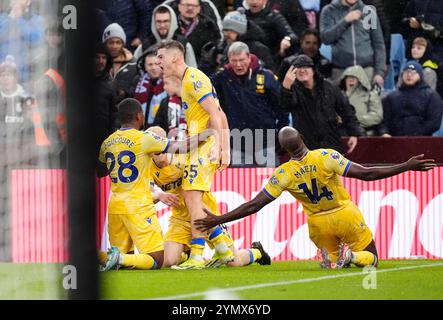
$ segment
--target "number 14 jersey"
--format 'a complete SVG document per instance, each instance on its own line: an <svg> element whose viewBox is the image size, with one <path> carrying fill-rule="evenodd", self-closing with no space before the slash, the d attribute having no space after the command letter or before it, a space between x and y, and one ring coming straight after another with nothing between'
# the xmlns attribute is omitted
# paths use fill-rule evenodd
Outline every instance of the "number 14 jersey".
<svg viewBox="0 0 443 320"><path fill-rule="evenodd" d="M109 202L108 214L155 214L155 208L150 190L150 162L152 153L160 153L166 151L171 141L148 131L143 132L135 129L120 129L109 136L102 144L99 156L99 161L106 164L111 181L111 194Z"/></svg>
<svg viewBox="0 0 443 320"><path fill-rule="evenodd" d="M350 166L351 162L336 151L331 149L316 149L308 152L301 161L291 160L285 163L276 169L263 190L266 195L273 200L281 195L282 192L286 190L303 205L304 211L307 215L318 214L328 214L345 208L350 202L350 196L342 184L339 176L346 176Z"/></svg>

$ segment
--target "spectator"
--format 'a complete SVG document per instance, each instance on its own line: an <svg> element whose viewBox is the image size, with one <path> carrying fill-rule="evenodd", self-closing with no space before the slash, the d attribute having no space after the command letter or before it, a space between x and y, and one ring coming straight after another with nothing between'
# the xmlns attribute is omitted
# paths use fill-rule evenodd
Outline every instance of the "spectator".
<svg viewBox="0 0 443 320"><path fill-rule="evenodd" d="M299 0L268 0L267 6L273 11L279 11L285 18L290 25L292 29L299 38L305 30L309 27L309 22L306 16Z"/></svg>
<svg viewBox="0 0 443 320"><path fill-rule="evenodd" d="M197 61L199 63L201 55L201 48L206 44L210 42L214 43L218 45L221 40L221 33L219 27L215 21L201 13L201 7L200 0L179 0L178 7L179 12L178 21L179 28L181 35L185 37L191 44L194 50Z"/></svg>
<svg viewBox="0 0 443 320"><path fill-rule="evenodd" d="M151 35L145 40L143 44L138 47L134 54L137 59L141 56L142 52L155 44L159 44L163 41L172 40L176 40L182 43L185 49L185 62L192 67L197 67L197 62L192 45L188 41L186 38L181 35L178 29L177 17L173 9L167 5L164 4L157 6L154 10L151 26Z"/></svg>
<svg viewBox="0 0 443 320"><path fill-rule="evenodd" d="M138 79L138 76L136 66L136 60L130 51L124 47L126 43L126 35L121 26L116 23L112 23L104 31L102 40L113 60L113 64L110 70L110 76L117 84L117 104L125 98L132 96L133 92L133 88Z"/></svg>
<svg viewBox="0 0 443 320"><path fill-rule="evenodd" d="M357 145L357 137L365 134L356 117L354 108L348 102L339 89L323 78L316 72L314 63L311 58L305 55L299 55L294 61L288 71L282 84L281 97L280 103L286 111L291 112L294 120L294 127L303 134L305 142L309 149L327 148L331 148L343 153L343 149L339 132L340 123L349 136L347 153L351 153Z"/></svg>
<svg viewBox="0 0 443 320"><path fill-rule="evenodd" d="M319 27L320 13L324 6L325 6L330 3L330 0L299 0L299 2L306 16L308 24L308 28L310 29L314 29L318 30Z"/></svg>
<svg viewBox="0 0 443 320"><path fill-rule="evenodd" d="M95 93L96 91L95 100L96 122L97 128L97 140L96 147L98 152L102 142L113 132L121 126L117 122L117 113L118 111L116 105L117 87L116 83L111 80L109 72L113 63L112 58L103 44L98 44L95 51Z"/></svg>
<svg viewBox="0 0 443 320"><path fill-rule="evenodd" d="M234 42L229 48L228 54L229 62L224 69L218 72L213 76L212 80L222 106L227 116L229 128L241 131L245 129L252 130L255 135L255 150L251 150L252 145L246 144L246 148L239 146L235 143L231 144L234 148L231 153L234 165L242 163L239 155L245 154L245 161L254 159L254 164L259 165L266 165L257 160L257 153L263 150L267 156L274 154L275 140L270 143L273 145L268 145L267 130L272 129L277 130L288 124L288 117L280 107L278 100L280 89L280 85L271 71L265 69L260 65L257 57L250 54L248 46L241 42ZM259 140L261 136L258 130L264 130L264 145ZM266 163L269 165L275 165L275 163ZM264 147L256 147L261 145Z"/></svg>
<svg viewBox="0 0 443 320"><path fill-rule="evenodd" d="M145 52L139 60L139 67L143 74L140 78L135 91L134 96L141 104L145 117L145 127L146 129L153 125L157 113L161 102L167 95L163 87L162 70L157 62L157 47L154 45L146 50Z"/></svg>
<svg viewBox="0 0 443 320"><path fill-rule="evenodd" d="M376 13L379 20L383 35L385 44L386 60L386 65L390 65L390 61L391 39L391 30L389 22L387 18L385 7L385 0L362 0L365 5L372 6L376 9ZM385 71L387 73L387 66Z"/></svg>
<svg viewBox="0 0 443 320"><path fill-rule="evenodd" d="M219 2L223 2L225 0L218 0L214 1L210 0L200 0L201 11L201 15L205 16L210 19L216 23L220 32L220 37L223 37L221 32L222 28L222 17L224 17L224 10L219 10L222 4ZM177 15L179 14L178 6L181 0L167 0L162 3L167 4L173 8Z"/></svg>
<svg viewBox="0 0 443 320"><path fill-rule="evenodd" d="M443 66L443 7L440 0L409 0L403 15L405 24L405 30L404 35L407 40L407 48L410 48L414 39L418 37L423 37L429 39L432 45L435 57L440 66ZM437 90L443 97L443 67L438 68L438 79Z"/></svg>
<svg viewBox="0 0 443 320"><path fill-rule="evenodd" d="M369 24L374 22L371 18L374 13L371 11L365 13L364 4L361 0L334 0L324 8L321 14L320 27L321 38L324 43L332 46L332 62L334 66L331 77L334 82L338 82L344 70L348 67L354 65L361 65L364 69L372 83L376 83L381 88L383 88L386 62L386 55L383 34L381 28L373 27ZM377 16L376 22L376 26L381 26ZM364 14L371 15L367 18Z"/></svg>
<svg viewBox="0 0 443 320"><path fill-rule="evenodd" d="M377 135L377 127L383 119L383 109L380 97L375 90L372 90L370 82L366 74L361 66L353 66L346 69L343 74L341 82L341 87L344 91L350 103L356 111L356 116L367 135Z"/></svg>
<svg viewBox="0 0 443 320"><path fill-rule="evenodd" d="M332 64L328 59L321 55L320 51L321 41L320 36L317 30L313 29L307 29L302 35L300 42L300 51L284 59L279 69L278 74L280 81L283 81L287 71L296 57L301 54L307 55L309 57L313 60L316 69L322 77L327 78L331 77Z"/></svg>
<svg viewBox="0 0 443 320"><path fill-rule="evenodd" d="M280 12L273 10L268 6L266 6L268 0L247 0L243 3L249 8L245 11L248 19L254 22L263 29L265 36L265 45L270 48L271 52L276 55L273 60L279 65L281 59L286 56L289 50L294 50L297 44L298 39L285 17Z"/></svg>
<svg viewBox="0 0 443 320"><path fill-rule="evenodd" d="M442 120L443 108L443 102L438 94L433 90L429 86L423 79L423 69L420 64L415 61L409 61L404 67L402 73L403 83L399 90L390 93L383 101L383 109L384 119L380 128L380 134L385 137L398 136L430 136L439 129Z"/></svg>
<svg viewBox="0 0 443 320"><path fill-rule="evenodd" d="M43 18L30 11L31 0L26 1L10 0L10 8L9 12L0 13L0 61L4 61L7 55L15 56L18 67L19 82L25 83L30 80L29 68L32 55L32 50L36 48L43 42L44 35Z"/></svg>
<svg viewBox="0 0 443 320"><path fill-rule="evenodd" d="M251 21L248 21L243 8L239 8L237 11L231 12L226 15L223 20L223 31L224 39L220 46L218 47L211 43L202 48L202 55L200 65L200 69L206 73L211 74L215 72L218 66L222 66L228 63L227 53L230 45L238 40L248 45L250 52L259 58L264 67L273 71L275 70L275 66L272 55L268 47L263 44L264 38L264 34L262 29L258 25Z"/></svg>
<svg viewBox="0 0 443 320"><path fill-rule="evenodd" d="M150 20L152 16L152 5L150 0L121 0L117 1L105 0L99 0L97 4L97 8L105 13L107 19L101 15L102 19L110 22L119 24L123 29L126 35L127 41L125 44L132 52L136 49L148 35L148 28Z"/></svg>
<svg viewBox="0 0 443 320"><path fill-rule="evenodd" d="M423 80L432 88L430 89L436 90L437 86L437 76L438 64L433 58L432 49L432 45L429 41L422 37L418 37L413 41L410 54L410 58L416 61L423 66ZM398 83L398 87L400 87L402 83L402 79L400 76Z"/></svg>
<svg viewBox="0 0 443 320"><path fill-rule="evenodd" d="M177 140L183 140L187 134L187 125L183 106L182 105L180 96L181 92L181 80L173 76L164 78L164 88L168 95L161 101L159 109L154 121L154 126L159 126L165 130L168 134L168 139L177 138Z"/></svg>

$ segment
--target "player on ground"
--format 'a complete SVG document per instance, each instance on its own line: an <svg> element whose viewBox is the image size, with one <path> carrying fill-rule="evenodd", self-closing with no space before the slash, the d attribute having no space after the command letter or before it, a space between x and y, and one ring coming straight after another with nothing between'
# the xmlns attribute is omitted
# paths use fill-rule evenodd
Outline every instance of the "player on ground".
<svg viewBox="0 0 443 320"><path fill-rule="evenodd" d="M406 162L398 165L382 167L365 167L348 160L335 150L325 149L309 150L305 145L299 132L294 128L286 127L279 132L279 142L291 155L291 160L277 168L262 191L253 199L225 215L215 216L206 210L208 216L195 222L196 226L202 230L206 230L220 223L224 223L242 218L257 212L281 195L283 191L287 191L302 204L307 217L310 238L319 249L320 265L325 268L341 268L352 263L360 267L370 265L376 266L378 262L377 251L371 232L366 225L362 214L358 208L350 199L349 195L342 185L339 176L344 176L368 181L386 178L409 170L426 171L433 169L436 165L433 159L423 159L423 155L413 157Z"/></svg>
<svg viewBox="0 0 443 320"><path fill-rule="evenodd" d="M166 152L171 153L180 152L185 153L190 150L196 149L198 145L198 136L182 141L171 141L149 132L140 131L144 125L144 116L140 103L134 99L125 99L119 105L118 115L121 122L121 128L107 138L102 144L99 156L98 176L105 176L109 174L111 181L111 192L108 211L108 228L111 247L101 268L103 272L120 266L139 269L152 269L161 268L163 261L163 235L157 219L155 208L149 188L149 167L152 153ZM135 246L140 254L132 254ZM103 252L99 257L103 262L104 258ZM208 134L207 130L202 134Z"/></svg>
<svg viewBox="0 0 443 320"><path fill-rule="evenodd" d="M164 251L164 258L163 267L168 267L180 264L182 257L182 253L188 250L192 239L191 226L191 218L182 195L182 186L184 167L186 162L186 158L179 154L175 155L171 154L157 153L153 154L150 171L151 175L151 182L154 182L163 191L153 192L154 202L157 198L161 201L171 207L172 214L169 220L169 225L168 230L165 236ZM271 263L271 259L259 242L254 242L250 249L237 250L234 245L228 230L222 227L225 235L225 241L234 254L236 259L226 265L231 266L245 266L256 262L263 265ZM204 207L215 213L216 215L220 215L215 197L209 192L205 192L202 199ZM161 137L166 137L166 133L161 127L151 127L148 130Z"/></svg>
<svg viewBox="0 0 443 320"><path fill-rule="evenodd" d="M184 49L180 42L174 41L167 41L160 45L157 56L165 77L174 76L182 79L181 96L190 137L200 133L207 128L212 128L216 133L215 137L208 139L205 143L201 144L196 152L191 152L188 156L183 179L183 194L186 205L191 215L191 221L205 217L202 200L205 193L210 192L215 172L218 167L221 171L228 166L230 161L229 130L226 117L219 105L215 91L208 77L198 69L187 66L184 61ZM179 269L191 269L203 267L205 263L202 256L207 234L197 229L191 224L192 231L191 250L189 259L183 263L172 268ZM215 265L220 265L234 260L234 255L225 242L221 228L217 228L211 232L212 236L209 240L215 248L216 252L213 258Z"/></svg>

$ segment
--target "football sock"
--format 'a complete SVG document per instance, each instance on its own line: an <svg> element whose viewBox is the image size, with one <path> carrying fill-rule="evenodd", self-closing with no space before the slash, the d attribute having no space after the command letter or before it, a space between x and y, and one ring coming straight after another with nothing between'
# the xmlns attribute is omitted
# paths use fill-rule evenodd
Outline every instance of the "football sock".
<svg viewBox="0 0 443 320"><path fill-rule="evenodd" d="M145 254L120 254L119 264L124 267L126 268L144 270L156 269L157 268L157 264L155 260L149 255Z"/></svg>
<svg viewBox="0 0 443 320"><path fill-rule="evenodd" d="M217 226L210 234L208 238L208 241L213 245L215 250L220 254L224 253L229 249L226 243L225 238L225 237L220 226Z"/></svg>
<svg viewBox="0 0 443 320"><path fill-rule="evenodd" d="M357 266L360 267L371 265L375 266L377 264L378 260L376 256L372 253L368 251L360 251L358 252L353 252L352 255L351 262Z"/></svg>
<svg viewBox="0 0 443 320"><path fill-rule="evenodd" d="M193 238L191 241L190 246L191 250L190 255L190 259L201 260L203 260L203 252L205 245L205 238Z"/></svg>
<svg viewBox="0 0 443 320"><path fill-rule="evenodd" d="M98 251L98 255L99 263L101 264L105 263L105 262L107 258L107 252L102 251Z"/></svg>
<svg viewBox="0 0 443 320"><path fill-rule="evenodd" d="M260 250L256 249L250 249L246 251L250 252L249 253L250 258L249 260L249 264L251 264L256 261L262 258L262 254L261 254Z"/></svg>
<svg viewBox="0 0 443 320"><path fill-rule="evenodd" d="M181 258L179 264L183 263L184 262L188 259L188 255L184 252L181 253Z"/></svg>

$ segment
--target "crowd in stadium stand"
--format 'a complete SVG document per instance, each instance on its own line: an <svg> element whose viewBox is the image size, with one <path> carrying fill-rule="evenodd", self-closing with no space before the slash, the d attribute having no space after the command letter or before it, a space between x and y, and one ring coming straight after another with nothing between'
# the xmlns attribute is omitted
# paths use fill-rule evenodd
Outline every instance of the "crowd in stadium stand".
<svg viewBox="0 0 443 320"><path fill-rule="evenodd" d="M174 136L185 121L180 99L174 91L178 84L172 79L163 79L161 70L156 64L156 46L163 41L172 39L180 41L186 49L185 60L188 65L200 68L212 79L231 129L251 129L278 130L289 123L303 133L309 148L332 147L344 152L354 149L357 140L351 139L347 148L342 148L340 136L443 136L442 114L443 110L443 7L439 0L384 1L380 0L180 0L99 0L96 7L97 42L95 55L96 115L99 142L119 127L116 117L118 103L125 98L134 97L142 104L146 119L146 127L159 124ZM64 31L58 22L44 17L41 10L35 10L36 1L10 1L0 9L0 48L1 136L6 150L20 147L29 151L28 165L38 164L40 155L63 156L65 141L63 43Z"/></svg>

